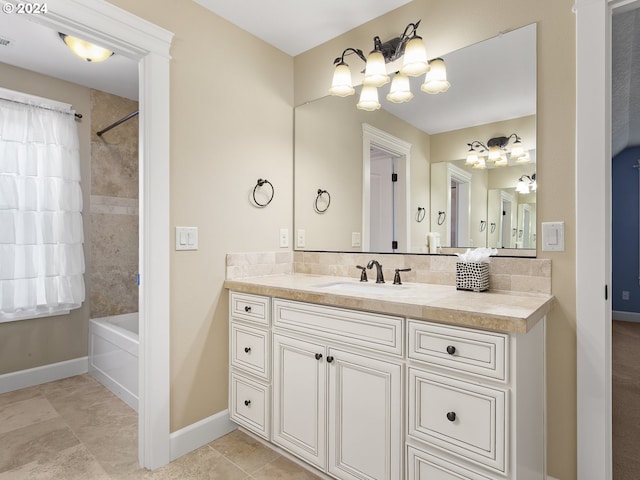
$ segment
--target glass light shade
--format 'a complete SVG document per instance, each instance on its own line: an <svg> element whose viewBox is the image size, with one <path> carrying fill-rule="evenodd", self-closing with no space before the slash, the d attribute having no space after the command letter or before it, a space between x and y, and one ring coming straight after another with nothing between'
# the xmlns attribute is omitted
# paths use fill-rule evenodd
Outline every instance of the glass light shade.
<svg viewBox="0 0 640 480"><path fill-rule="evenodd" d="M331 88L329 90L330 95L345 97L354 94L355 90L352 85L351 71L346 63L342 62L335 67Z"/></svg>
<svg viewBox="0 0 640 480"><path fill-rule="evenodd" d="M377 87L370 85L363 85L360 96L359 101L356 106L359 109L367 111L373 111L379 109L381 105L378 100L378 96Z"/></svg>
<svg viewBox="0 0 640 480"><path fill-rule="evenodd" d="M520 193L521 194L528 194L529 192L529 187L527 183L524 180L520 179L516 187L516 192Z"/></svg>
<svg viewBox="0 0 640 480"><path fill-rule="evenodd" d="M497 168L498 167L508 166L508 158L507 160L506 156L502 156L497 160L496 160L494 164Z"/></svg>
<svg viewBox="0 0 640 480"><path fill-rule="evenodd" d="M81 39L60 33L61 38L71 51L79 57L88 62L101 62L112 56L114 52Z"/></svg>
<svg viewBox="0 0 640 480"><path fill-rule="evenodd" d="M536 190L537 192L537 181L534 180L531 185L531 190L535 192Z"/></svg>
<svg viewBox="0 0 640 480"><path fill-rule="evenodd" d="M473 165L479 162L479 158L477 154L474 150L470 150L467 155L465 164L468 165Z"/></svg>
<svg viewBox="0 0 640 480"><path fill-rule="evenodd" d="M400 72L408 76L414 77L426 73L429 69L429 65L423 40L418 36L414 36L405 46L403 62Z"/></svg>
<svg viewBox="0 0 640 480"><path fill-rule="evenodd" d="M425 77L425 80L421 87L421 90L427 93L434 94L446 92L449 88L450 84L447 80L446 67L444 62L440 57L429 61L429 69Z"/></svg>
<svg viewBox="0 0 640 480"><path fill-rule="evenodd" d="M521 142L517 141L513 144L513 148L511 150L511 155L513 158L517 158L521 157L526 154L523 146Z"/></svg>
<svg viewBox="0 0 640 480"><path fill-rule="evenodd" d="M472 166L472 168L479 169L485 169L487 168L485 160L483 157L479 157L478 160L478 162Z"/></svg>
<svg viewBox="0 0 640 480"><path fill-rule="evenodd" d="M390 91L386 98L390 101L396 103L403 103L409 101L414 97L410 90L410 85L409 78L405 75L400 72L394 76L390 87Z"/></svg>
<svg viewBox="0 0 640 480"><path fill-rule="evenodd" d="M519 163L527 163L531 161L531 159L529 153L525 151L525 153L521 156L516 159L516 162Z"/></svg>
<svg viewBox="0 0 640 480"><path fill-rule="evenodd" d="M372 86L379 87L389 82L390 79L386 72L386 67L383 54L379 51L372 51L367 59L363 84Z"/></svg>
<svg viewBox="0 0 640 480"><path fill-rule="evenodd" d="M493 147L489 147L488 157L488 161L499 161L502 155L502 152L500 148L496 146L491 146Z"/></svg>

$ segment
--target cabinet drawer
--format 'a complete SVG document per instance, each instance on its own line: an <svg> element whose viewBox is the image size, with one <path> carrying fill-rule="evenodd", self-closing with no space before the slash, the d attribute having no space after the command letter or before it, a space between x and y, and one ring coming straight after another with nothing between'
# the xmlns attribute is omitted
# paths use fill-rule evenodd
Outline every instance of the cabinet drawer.
<svg viewBox="0 0 640 480"><path fill-rule="evenodd" d="M274 299L273 303L274 317L274 325L317 337L353 345L372 348L382 352L398 355L403 355L403 318L324 306Z"/></svg>
<svg viewBox="0 0 640 480"><path fill-rule="evenodd" d="M269 305L269 298L254 295L230 292L230 317L236 318L266 326L270 326Z"/></svg>
<svg viewBox="0 0 640 480"><path fill-rule="evenodd" d="M256 329L232 322L231 327L231 365L269 381L269 364L267 354L270 350L270 344L268 331Z"/></svg>
<svg viewBox="0 0 640 480"><path fill-rule="evenodd" d="M269 440L269 387L232 372L230 378L230 418L235 422L243 426L258 435Z"/></svg>
<svg viewBox="0 0 640 480"><path fill-rule="evenodd" d="M407 458L407 468L408 480L489 480L489 478L476 472L467 469L455 464L450 463L439 457L408 445Z"/></svg>
<svg viewBox="0 0 640 480"><path fill-rule="evenodd" d="M463 328L439 325L421 321L408 320L408 356L412 359L498 380L507 381L509 336L502 334L485 332Z"/></svg>
<svg viewBox="0 0 640 480"><path fill-rule="evenodd" d="M478 385L443 376L428 373L414 368L409 368L409 435L420 440L444 449L454 454L504 473L506 468L505 450L507 431L506 402L507 392Z"/></svg>

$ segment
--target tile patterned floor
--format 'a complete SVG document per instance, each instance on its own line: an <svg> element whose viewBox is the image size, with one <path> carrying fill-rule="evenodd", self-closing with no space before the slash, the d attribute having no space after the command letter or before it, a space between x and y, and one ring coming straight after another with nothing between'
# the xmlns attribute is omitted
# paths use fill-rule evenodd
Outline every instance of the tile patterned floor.
<svg viewBox="0 0 640 480"><path fill-rule="evenodd" d="M314 480L319 478L240 431L235 431L153 472L139 468L137 464L137 413L87 374L0 395L0 480L126 480L130 479L169 480L209 479L230 480Z"/></svg>

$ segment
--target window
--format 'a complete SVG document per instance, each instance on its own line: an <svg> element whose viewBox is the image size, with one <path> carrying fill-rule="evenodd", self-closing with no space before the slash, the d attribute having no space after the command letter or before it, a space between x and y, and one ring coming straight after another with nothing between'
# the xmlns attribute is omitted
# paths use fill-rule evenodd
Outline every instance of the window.
<svg viewBox="0 0 640 480"><path fill-rule="evenodd" d="M81 305L85 298L82 211L82 200L77 130L72 106L0 88L0 322L64 313Z"/></svg>

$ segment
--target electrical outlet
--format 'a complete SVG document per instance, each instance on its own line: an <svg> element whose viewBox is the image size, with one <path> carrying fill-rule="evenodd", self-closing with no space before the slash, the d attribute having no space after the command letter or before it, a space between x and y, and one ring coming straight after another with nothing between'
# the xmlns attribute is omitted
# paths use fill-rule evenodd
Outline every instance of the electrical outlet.
<svg viewBox="0 0 640 480"><path fill-rule="evenodd" d="M285 248L289 246L289 232L287 228L282 228L280 229L279 240L279 245L281 248Z"/></svg>
<svg viewBox="0 0 640 480"><path fill-rule="evenodd" d="M630 298L630 296L629 291L622 291L622 300L629 300Z"/></svg>
<svg viewBox="0 0 640 480"><path fill-rule="evenodd" d="M301 248L305 247L306 241L306 231L303 229L298 229L297 231L297 235L296 244L297 248Z"/></svg>

